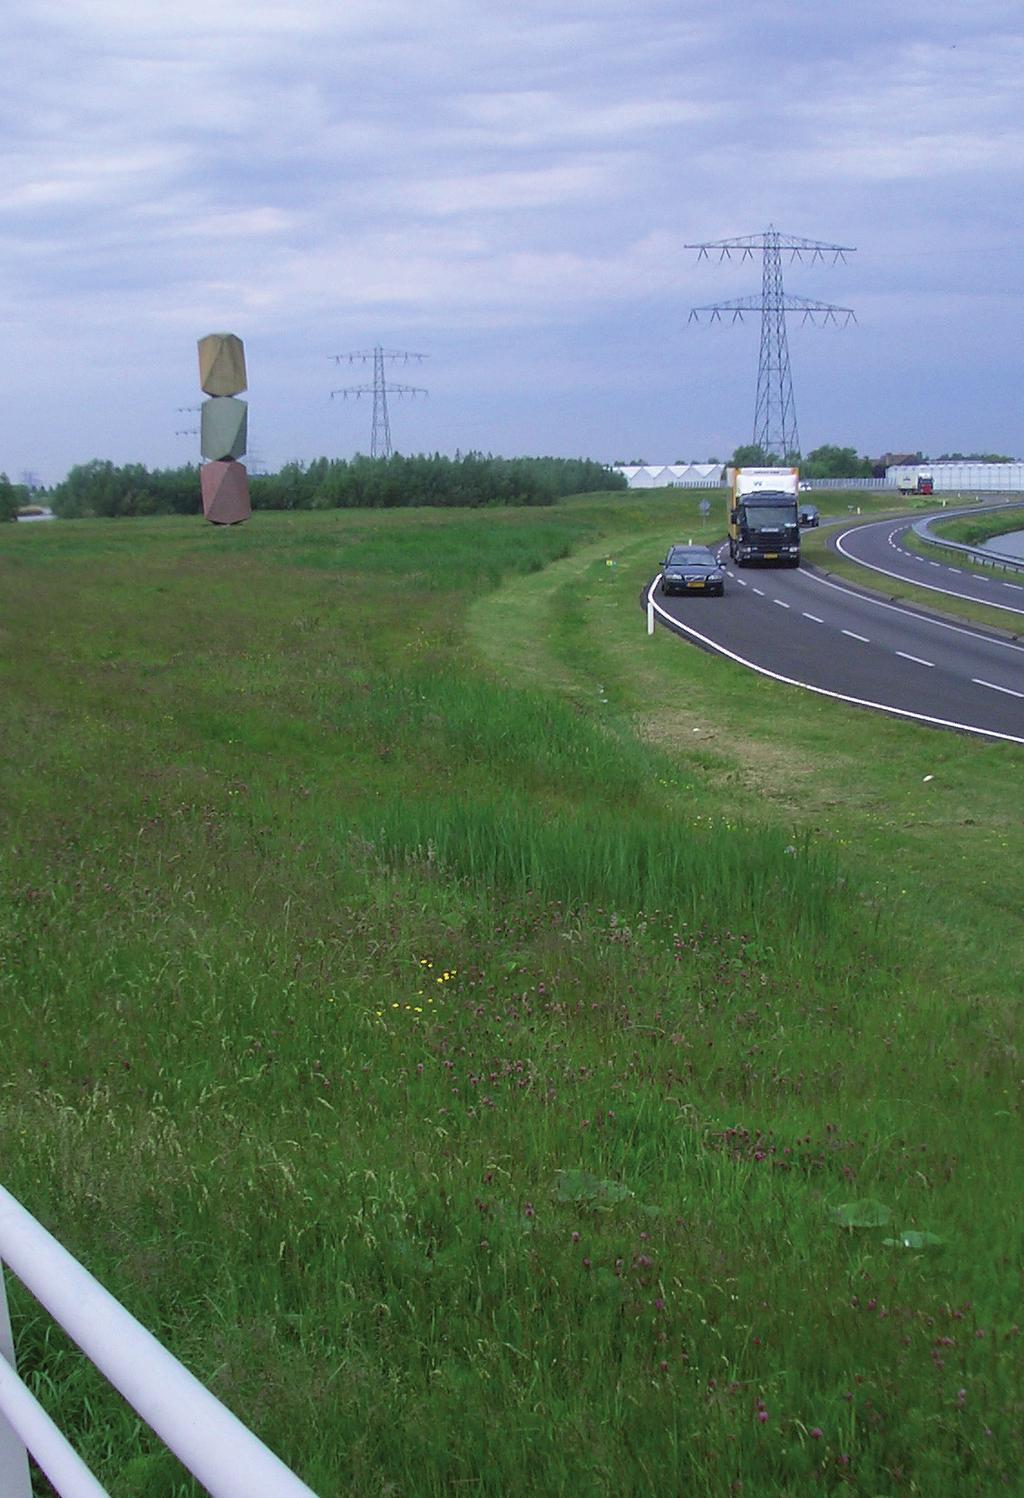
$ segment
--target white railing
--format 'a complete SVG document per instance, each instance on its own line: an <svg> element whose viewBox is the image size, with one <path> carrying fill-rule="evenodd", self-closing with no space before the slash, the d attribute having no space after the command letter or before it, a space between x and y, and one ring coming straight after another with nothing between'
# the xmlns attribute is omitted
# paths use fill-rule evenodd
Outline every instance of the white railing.
<svg viewBox="0 0 1024 1498"><path fill-rule="evenodd" d="M315 1498L312 1492L108 1293L11 1195L0 1186L0 1495L4 1498L31 1498L28 1451L63 1498L109 1498L17 1374L3 1275L5 1265L58 1322L94 1364L214 1498Z"/></svg>

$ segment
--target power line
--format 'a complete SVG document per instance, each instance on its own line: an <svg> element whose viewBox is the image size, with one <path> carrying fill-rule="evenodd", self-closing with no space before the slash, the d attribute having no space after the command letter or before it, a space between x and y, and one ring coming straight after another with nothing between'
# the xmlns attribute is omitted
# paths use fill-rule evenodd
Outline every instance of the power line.
<svg viewBox="0 0 1024 1498"><path fill-rule="evenodd" d="M199 427L192 427L190 428L181 428L175 430L175 436L194 436L199 435ZM174 408L178 414L192 414L197 413L201 410L199 406L186 406Z"/></svg>
<svg viewBox="0 0 1024 1498"><path fill-rule="evenodd" d="M406 365L411 360L423 362L427 355L405 351L386 350L379 345L368 351L357 351L331 356L337 365L345 362L349 364L373 362L373 383L339 388L331 392L332 399L339 395L346 400L349 396L358 399L365 395L373 395L373 411L370 458L389 458L392 454L388 399L389 395L429 395L425 388L387 382L385 368L387 361L400 361Z"/></svg>
<svg viewBox="0 0 1024 1498"><path fill-rule="evenodd" d="M781 256L788 252L790 263L843 262L855 249L782 234L771 226L760 234L685 246L698 250L698 261L711 258L711 252L717 250L719 260L753 260L758 252L762 258L762 294L691 308L688 321L700 321L701 314L707 314L709 322L723 321L723 314L731 314L732 322L742 322L746 313L761 313L761 338L753 436L753 442L767 454L785 455L800 451L786 330L786 313L800 314L804 323L846 325L857 320L851 309L784 293Z"/></svg>

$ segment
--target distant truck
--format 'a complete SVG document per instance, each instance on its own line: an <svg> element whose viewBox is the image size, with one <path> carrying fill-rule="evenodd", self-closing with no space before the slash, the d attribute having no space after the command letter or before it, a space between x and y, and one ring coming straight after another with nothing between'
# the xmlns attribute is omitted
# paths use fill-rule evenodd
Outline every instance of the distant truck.
<svg viewBox="0 0 1024 1498"><path fill-rule="evenodd" d="M899 493L906 495L914 494L921 495L932 495L934 491L934 482L932 473L925 470L912 470L901 473L898 482Z"/></svg>
<svg viewBox="0 0 1024 1498"><path fill-rule="evenodd" d="M797 468L738 468L734 470L729 505L729 549L732 560L739 566L759 563L796 567L800 561L799 476Z"/></svg>

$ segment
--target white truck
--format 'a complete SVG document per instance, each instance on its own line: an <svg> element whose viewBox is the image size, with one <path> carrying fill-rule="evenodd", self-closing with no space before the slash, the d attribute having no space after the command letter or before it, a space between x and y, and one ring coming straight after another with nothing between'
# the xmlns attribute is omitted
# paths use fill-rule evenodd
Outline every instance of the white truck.
<svg viewBox="0 0 1024 1498"><path fill-rule="evenodd" d="M769 563L782 566L798 567L800 558L799 493L799 473L797 468L762 467L733 469L729 509L729 546L731 558L740 566L756 563Z"/></svg>
<svg viewBox="0 0 1024 1498"><path fill-rule="evenodd" d="M886 470L886 483L895 485L901 495L930 495L934 493L934 474L930 464L891 464Z"/></svg>

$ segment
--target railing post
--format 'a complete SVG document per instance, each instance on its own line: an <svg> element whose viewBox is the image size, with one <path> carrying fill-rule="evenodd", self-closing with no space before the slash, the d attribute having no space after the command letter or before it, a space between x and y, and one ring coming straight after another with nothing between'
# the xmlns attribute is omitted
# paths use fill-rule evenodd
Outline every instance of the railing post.
<svg viewBox="0 0 1024 1498"><path fill-rule="evenodd" d="M315 1498L315 1494L153 1337L11 1194L0 1185L0 1248L12 1273L61 1326L108 1382L121 1394L213 1498ZM51 1420L29 1395L30 1402L48 1428L42 1440L34 1429L35 1413L22 1424L16 1412L9 1415L55 1488L68 1498L106 1498L105 1492L85 1468L86 1482L79 1477L82 1464ZM74 1484L53 1474L43 1458L56 1447L54 1433L60 1443L61 1473L74 1466ZM19 1384L8 1364L0 1364L0 1380Z"/></svg>
<svg viewBox="0 0 1024 1498"><path fill-rule="evenodd" d="M32 1498L28 1458L24 1443L0 1411L0 1493L6 1498ZM14 1369L15 1363L13 1337L7 1303L4 1266L0 1260L0 1356Z"/></svg>

